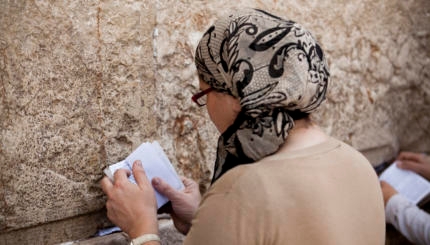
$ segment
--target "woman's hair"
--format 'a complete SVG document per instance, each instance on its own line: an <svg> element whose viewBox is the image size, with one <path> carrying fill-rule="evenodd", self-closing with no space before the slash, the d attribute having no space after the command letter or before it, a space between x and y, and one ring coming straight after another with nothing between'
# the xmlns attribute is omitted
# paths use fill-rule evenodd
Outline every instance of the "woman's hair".
<svg viewBox="0 0 430 245"><path fill-rule="evenodd" d="M262 10L254 9L241 9L219 19L203 36L196 50L195 62L200 79L219 91L225 92L239 99L242 109L233 125L220 137L214 179L220 176L230 168L242 163L254 162L277 151L285 141L289 131L294 125L294 120L305 118L324 101L329 77L329 69L322 49L311 33L293 21L281 18Z"/></svg>

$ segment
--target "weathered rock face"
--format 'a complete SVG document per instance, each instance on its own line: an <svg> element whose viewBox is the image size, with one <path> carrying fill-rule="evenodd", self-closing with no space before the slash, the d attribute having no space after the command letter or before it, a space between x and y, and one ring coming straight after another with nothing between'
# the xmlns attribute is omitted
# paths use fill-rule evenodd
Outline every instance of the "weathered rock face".
<svg viewBox="0 0 430 245"><path fill-rule="evenodd" d="M97 182L102 176L101 170L108 164L122 159L143 140L155 138L156 120L152 112L155 95L154 76L155 64L152 53L152 32L155 21L155 6L150 2L139 2L105 1L98 3L82 1L48 3L44 1L0 1L0 106L1 143L0 159L1 163L0 228L2 233L55 221L70 218L100 210L104 205L103 197ZM84 236L93 234L100 222L87 222ZM55 235L59 240L78 235L72 231L57 232L63 236ZM5 236L0 236L0 244L7 242ZM41 237L36 244L48 243ZM36 237L41 233L35 232Z"/></svg>
<svg viewBox="0 0 430 245"><path fill-rule="evenodd" d="M198 40L216 17L235 7L248 6L262 8L299 22L313 32L325 50L331 69L331 84L325 105L313 117L330 134L350 144L364 153L374 165L392 158L399 149L429 152L430 146L430 13L430 2L426 0L406 1L372 1L368 0L338 1L294 1L261 0L257 1L136 1L107 0L103 1L0 1L0 244L14 244L17 238L22 243L50 244L89 236L106 222L101 216L104 199L97 183L105 166L121 160L142 142L148 140L158 140L180 173L191 177L200 182L202 190L206 189L210 180L218 134L208 118L205 109L194 106L189 97L199 89L192 57Z"/></svg>

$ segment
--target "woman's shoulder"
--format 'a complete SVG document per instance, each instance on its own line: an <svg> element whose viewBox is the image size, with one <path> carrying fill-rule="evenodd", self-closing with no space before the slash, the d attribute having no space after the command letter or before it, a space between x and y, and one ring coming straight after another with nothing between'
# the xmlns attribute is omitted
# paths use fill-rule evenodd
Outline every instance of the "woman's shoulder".
<svg viewBox="0 0 430 245"><path fill-rule="evenodd" d="M259 168L258 164L254 164L240 165L235 167L227 172L212 185L209 189L205 196L216 195L228 195L233 194L233 196L237 196L248 195L250 188L256 193L261 186L262 181L262 177L259 172Z"/></svg>

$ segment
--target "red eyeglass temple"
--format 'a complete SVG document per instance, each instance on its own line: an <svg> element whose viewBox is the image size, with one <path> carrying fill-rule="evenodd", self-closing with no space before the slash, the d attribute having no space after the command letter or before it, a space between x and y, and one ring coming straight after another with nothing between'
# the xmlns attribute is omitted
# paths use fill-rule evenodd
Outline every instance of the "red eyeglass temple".
<svg viewBox="0 0 430 245"><path fill-rule="evenodd" d="M195 94L192 96L192 100L198 104L197 100L201 97L212 91L214 89L211 87L209 88L204 90L200 92Z"/></svg>

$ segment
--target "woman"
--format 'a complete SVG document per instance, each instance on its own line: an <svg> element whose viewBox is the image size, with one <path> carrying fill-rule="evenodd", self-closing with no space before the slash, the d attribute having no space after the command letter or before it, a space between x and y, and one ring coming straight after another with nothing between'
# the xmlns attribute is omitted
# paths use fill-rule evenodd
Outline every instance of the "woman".
<svg viewBox="0 0 430 245"><path fill-rule="evenodd" d="M384 207L377 177L368 161L359 153L347 145L328 136L310 120L309 114L317 108L324 99L328 84L329 72L322 49L310 33L293 21L285 20L261 10L245 9L233 13L217 21L203 36L196 50L196 63L202 92L192 97L200 105L205 105L199 99L206 97L206 105L211 119L221 134L219 141L212 185L201 201L195 182L184 178L185 192L176 191L156 177L151 181L154 187L172 201L172 216L177 229L186 235L185 244L384 244L385 236ZM153 190L140 165L136 163L133 168L138 185L128 183L126 171L117 171L114 185L104 178L102 186L108 197L107 206L109 218L133 238L148 234L157 234L156 208ZM144 244L159 244L149 238Z"/></svg>

